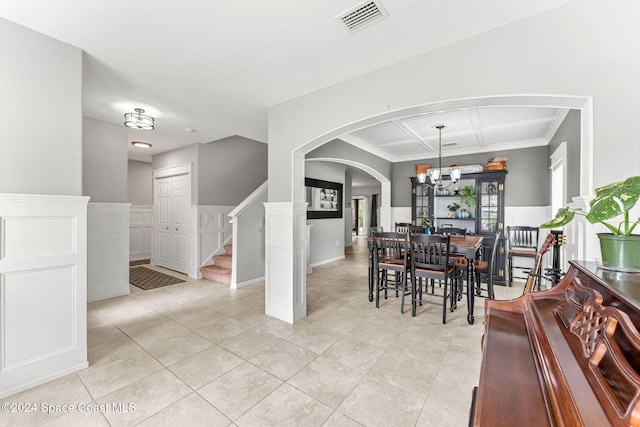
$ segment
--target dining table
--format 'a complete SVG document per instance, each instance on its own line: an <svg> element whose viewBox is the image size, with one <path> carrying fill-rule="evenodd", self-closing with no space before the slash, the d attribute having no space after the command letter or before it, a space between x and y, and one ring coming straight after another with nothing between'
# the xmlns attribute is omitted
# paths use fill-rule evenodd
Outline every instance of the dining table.
<svg viewBox="0 0 640 427"><path fill-rule="evenodd" d="M479 255L482 244L483 237L480 235L450 235L450 254L463 256L467 259L466 268L467 298L467 309L468 311L467 320L469 324L474 324L474 315L475 293L472 287L472 282L471 277L472 273L471 268L473 262ZM373 265L373 253L374 247L372 238L368 238L369 259L368 284L369 290L368 297L370 302L373 301L374 282L373 281L374 276Z"/></svg>

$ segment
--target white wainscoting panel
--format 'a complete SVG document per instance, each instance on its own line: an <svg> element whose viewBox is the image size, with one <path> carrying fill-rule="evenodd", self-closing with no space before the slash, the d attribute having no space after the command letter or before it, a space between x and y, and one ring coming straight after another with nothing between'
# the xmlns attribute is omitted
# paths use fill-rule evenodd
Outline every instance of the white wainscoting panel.
<svg viewBox="0 0 640 427"><path fill-rule="evenodd" d="M129 217L130 203L89 203L87 224L88 228L88 286L87 293L88 303L129 294Z"/></svg>
<svg viewBox="0 0 640 427"><path fill-rule="evenodd" d="M307 260L306 247L306 203L276 202L265 202L266 227L265 250L266 254L265 263L265 314L293 324L306 316L306 264Z"/></svg>
<svg viewBox="0 0 640 427"><path fill-rule="evenodd" d="M39 195L0 194L0 399L87 367L86 316L87 290L87 207L88 197Z"/></svg>
<svg viewBox="0 0 640 427"><path fill-rule="evenodd" d="M153 222L153 207L149 205L132 205L130 209L129 224L129 260L136 260L150 259L151 257Z"/></svg>
<svg viewBox="0 0 640 427"><path fill-rule="evenodd" d="M230 219L228 215L236 206L223 206L201 205L197 207L198 225L197 231L198 235L197 241L198 259L197 277L201 279L199 268L203 266L213 264L212 256L224 253L224 245L230 243L232 239L232 225L229 221Z"/></svg>

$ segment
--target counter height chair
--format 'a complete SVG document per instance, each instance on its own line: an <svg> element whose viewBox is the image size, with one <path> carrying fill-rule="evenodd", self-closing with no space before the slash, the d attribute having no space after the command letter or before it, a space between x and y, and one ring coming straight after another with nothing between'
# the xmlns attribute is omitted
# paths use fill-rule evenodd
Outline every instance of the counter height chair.
<svg viewBox="0 0 640 427"><path fill-rule="evenodd" d="M474 259L473 268L475 279L475 284L476 295L481 296L483 291L486 290L487 294L485 295L490 299L494 299L493 279L495 264L495 257L500 237L500 233L496 233L495 235L483 237L483 243L487 243L483 248L481 259L475 260ZM482 288L482 283L486 283L486 289Z"/></svg>
<svg viewBox="0 0 640 427"><path fill-rule="evenodd" d="M447 301L449 301L449 308L452 312L455 306L453 289L455 289L455 265L451 263L449 258L450 246L450 236L417 234L410 236L410 253L411 261L410 265L412 289L412 316L416 316L417 304L422 305L422 278L428 279L431 285L431 293L435 295L434 285L434 281L437 280L443 283L442 305L443 313L443 324L446 324Z"/></svg>
<svg viewBox="0 0 640 427"><path fill-rule="evenodd" d="M527 226L507 226L507 237L509 246L507 255L508 259L509 277L508 284L511 288L514 277L527 280L528 276L526 273L533 267L518 265L514 264L514 258L529 258L534 261L537 253L538 247L539 228ZM514 269L519 269L523 276L514 276Z"/></svg>
<svg viewBox="0 0 640 427"><path fill-rule="evenodd" d="M401 292L401 313L404 313L404 306L405 296L410 293L407 284L407 277L409 270L409 255L407 250L408 244L408 234L404 233L388 232L381 233L373 233L373 246L374 244L373 257L374 283L376 290L376 308L379 308L380 292L384 290L384 298L387 299L390 279L390 272L392 272L394 278L393 282L397 298Z"/></svg>

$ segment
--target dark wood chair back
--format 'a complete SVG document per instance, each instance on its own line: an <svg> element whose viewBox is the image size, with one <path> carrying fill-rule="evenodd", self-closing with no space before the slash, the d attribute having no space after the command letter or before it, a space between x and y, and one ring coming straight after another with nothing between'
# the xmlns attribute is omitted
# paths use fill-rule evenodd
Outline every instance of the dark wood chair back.
<svg viewBox="0 0 640 427"><path fill-rule="evenodd" d="M539 227L523 226L507 226L507 236L510 250L528 250L534 253L534 257L538 249Z"/></svg>
<svg viewBox="0 0 640 427"><path fill-rule="evenodd" d="M416 274L429 274L430 272L436 275L442 274L449 271L450 267L449 257L450 247L450 235L416 235L410 236L411 257L412 267L416 269Z"/></svg>
<svg viewBox="0 0 640 427"><path fill-rule="evenodd" d="M443 227L438 229L438 234L449 235L453 235L466 236L467 234L467 230L463 228L453 227Z"/></svg>

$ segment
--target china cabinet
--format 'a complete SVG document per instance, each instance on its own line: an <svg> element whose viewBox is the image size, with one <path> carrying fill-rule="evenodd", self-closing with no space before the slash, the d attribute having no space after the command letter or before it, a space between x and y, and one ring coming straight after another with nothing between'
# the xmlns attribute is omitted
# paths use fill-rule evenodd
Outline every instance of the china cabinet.
<svg viewBox="0 0 640 427"><path fill-rule="evenodd" d="M427 185L419 183L416 177L411 177L412 189L412 225L422 225L426 223L432 228L437 229L448 226L466 229L469 234L492 235L499 232L500 236L496 254L494 284L505 285L506 236L504 226L504 189L507 170L478 173L462 174L460 181L443 190L433 189ZM463 203L460 196L460 190L468 185L474 188L476 195L475 206L468 206ZM461 208L452 211L456 204ZM443 182L448 182L446 175Z"/></svg>

